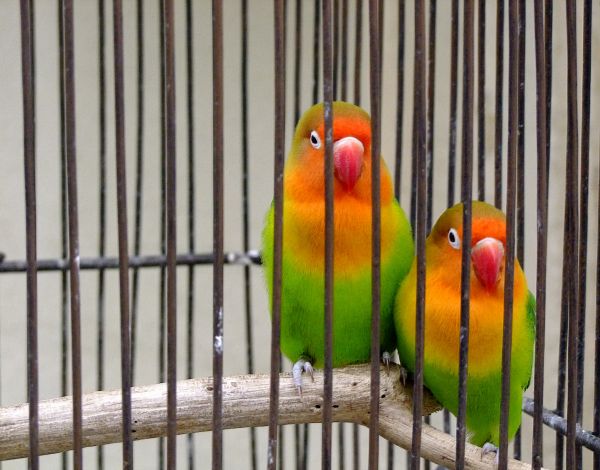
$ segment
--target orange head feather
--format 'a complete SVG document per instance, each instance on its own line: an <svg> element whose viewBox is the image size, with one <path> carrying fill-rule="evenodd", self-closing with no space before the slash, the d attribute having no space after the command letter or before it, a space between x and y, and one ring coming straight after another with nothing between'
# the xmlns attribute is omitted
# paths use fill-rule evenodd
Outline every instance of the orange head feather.
<svg viewBox="0 0 600 470"><path fill-rule="evenodd" d="M505 216L501 211L486 203L479 201L472 201L472 225L471 260L473 268L473 273L471 283L472 295L479 293L502 292L504 287L504 246L506 242L506 221ZM448 269L448 266L460 266L462 258L463 218L463 204L459 203L447 210L437 221L428 239L427 248L427 258L428 268L436 271L446 285L452 285L460 291L460 270Z"/></svg>
<svg viewBox="0 0 600 470"><path fill-rule="evenodd" d="M370 204L371 194L371 125L369 115L360 107L344 102L333 102L334 179L334 196L336 200L350 198ZM324 125L324 106L320 102L307 110L298 123L286 167L285 184L286 198L290 201L314 202L324 199L324 170L325 148ZM382 205L391 202L393 195L391 180L385 166L382 164L381 193Z"/></svg>

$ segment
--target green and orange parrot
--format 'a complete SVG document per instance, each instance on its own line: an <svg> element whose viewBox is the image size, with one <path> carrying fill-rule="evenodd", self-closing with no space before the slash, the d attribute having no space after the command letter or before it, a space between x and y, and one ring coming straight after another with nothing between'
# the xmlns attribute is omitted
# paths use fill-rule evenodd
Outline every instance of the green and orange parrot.
<svg viewBox="0 0 600 470"><path fill-rule="evenodd" d="M301 393L302 372L312 373L312 367L322 367L324 363L324 255L325 251L324 108L322 103L309 108L298 122L284 172L281 350L294 363L293 372L294 382ZM371 127L369 115L359 107L345 102L333 102L334 213L334 266L333 367L370 361L371 304L371 213ZM395 336L392 311L397 286L408 271L414 255L414 247L409 224L404 213L393 194L390 174L381 159L381 346L386 361L395 348ZM274 211L272 206L267 215L263 235L262 255L268 289L272 294Z"/></svg>
<svg viewBox="0 0 600 470"><path fill-rule="evenodd" d="M472 201L472 232L467 395L466 426L473 444L484 447L484 452L493 451L499 443L499 432L501 393L503 320L504 316L504 276L506 232L505 214L485 202ZM463 205L460 203L446 210L437 221L426 241L426 260L424 366L423 375L424 383L442 405L456 415L458 411L459 336L461 308L461 274ZM512 438L520 426L522 397L531 379L535 330L535 299L528 289L527 281L519 262L514 260L514 291L510 394L508 437ZM399 356L404 366L413 372L415 362L416 258L397 295L394 314Z"/></svg>

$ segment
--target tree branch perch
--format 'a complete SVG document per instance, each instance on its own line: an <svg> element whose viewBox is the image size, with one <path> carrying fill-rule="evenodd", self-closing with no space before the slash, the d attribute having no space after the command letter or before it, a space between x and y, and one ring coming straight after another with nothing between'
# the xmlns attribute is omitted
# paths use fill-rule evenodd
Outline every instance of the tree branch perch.
<svg viewBox="0 0 600 470"><path fill-rule="evenodd" d="M267 425L269 406L269 375L244 375L223 378L223 424L225 429ZM398 366L392 366L389 374L382 368L380 407L380 435L398 445L409 450L411 443L412 421L412 386L403 387L400 382ZM333 376L333 421L350 422L368 425L370 384L368 364L335 369ZM83 445L87 447L119 442L122 438L121 429L121 390L87 393L83 398ZM177 385L178 421L176 431L180 434L212 430L212 377L179 381ZM302 399L299 397L289 374L281 374L279 418L281 424L312 423L321 422L323 381L322 372L315 372L315 383L305 377ZM166 436L167 394L165 383L132 388L132 408L133 436L135 440ZM41 401L39 411L40 454L63 452L72 449L72 397ZM28 456L28 404L0 408L0 460L22 458ZM422 457L449 468L454 468L455 438L429 425L423 425L422 444ZM480 448L467 444L466 453L466 469L494 469L493 456L480 457ZM424 398L424 414L430 414L440 409L439 405L426 390ZM510 461L509 469L530 469L530 465L517 461Z"/></svg>

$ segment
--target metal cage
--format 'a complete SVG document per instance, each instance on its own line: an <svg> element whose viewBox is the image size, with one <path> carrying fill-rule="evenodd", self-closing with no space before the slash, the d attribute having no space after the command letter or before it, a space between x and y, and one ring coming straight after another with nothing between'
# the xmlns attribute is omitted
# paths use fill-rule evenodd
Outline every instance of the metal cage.
<svg viewBox="0 0 600 470"><path fill-rule="evenodd" d="M279 350L284 159L295 123L307 105L324 100L326 129L331 129L331 100L354 101L372 114L373 154L383 154L394 175L395 193L413 224L419 276L416 324L417 370L423 362L425 239L435 217L455 202L464 200L465 240L470 240L471 199L488 200L507 213L507 277L517 257L537 298L534 377L523 402L524 422L513 443L507 442L508 401L503 399L498 468L600 468L599 167L598 63L591 54L599 44L592 25L600 20L591 0L404 1L360 0L191 1L19 0L0 4L0 41L4 65L0 71L0 144L3 166L0 187L0 468L208 468L294 469L321 468L491 468L491 461L465 440L467 334L461 335L459 412L456 420L446 411L422 418L439 407L424 388L422 374L415 374L411 387L399 388L398 370L379 376L380 229L378 196L373 198L372 364L341 370L331 368L333 293L333 218L326 218L325 319L326 366L301 401L296 397ZM272 323L261 269L260 232L272 195L276 216ZM508 393L513 288L505 290L502 391ZM326 165L326 214L333 214L332 164ZM469 332L468 289L462 293L461 331ZM469 248L463 251L462 284L469 280ZM324 145L331 152L331 132Z"/></svg>

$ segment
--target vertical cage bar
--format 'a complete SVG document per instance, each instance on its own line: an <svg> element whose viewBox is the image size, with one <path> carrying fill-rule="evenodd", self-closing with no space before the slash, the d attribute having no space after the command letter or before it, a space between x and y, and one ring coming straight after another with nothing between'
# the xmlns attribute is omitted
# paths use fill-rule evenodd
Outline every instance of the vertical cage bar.
<svg viewBox="0 0 600 470"><path fill-rule="evenodd" d="M347 101L348 97L348 44L349 40L348 33L348 18L349 0L342 0L341 7L341 60L340 69L341 90L340 99L343 101Z"/></svg>
<svg viewBox="0 0 600 470"><path fill-rule="evenodd" d="M509 9L509 127L507 178L507 224L506 235L507 243L505 275L504 310L502 357L502 387L499 458L500 468L507 468L508 458L508 422L510 399L510 379L512 338L513 302L515 242L514 226L515 222L516 170L516 163L518 148L518 129L520 108L521 102L518 91L520 70L519 59L519 32L514 30L518 27L519 16L518 7L515 1L510 1Z"/></svg>
<svg viewBox="0 0 600 470"><path fill-rule="evenodd" d="M596 293L595 338L594 383L594 400L593 429L596 436L600 435L600 228L597 233L597 243L596 274ZM600 453L594 453L593 464L594 470L600 470ZM598 198L597 221L598 227L600 227L600 192L599 190Z"/></svg>
<svg viewBox="0 0 600 470"><path fill-rule="evenodd" d="M281 361L280 346L281 299L282 263L283 221L283 173L285 144L285 74L284 21L283 0L274 0L274 29L275 51L274 61L275 73L275 105L274 114L275 118L274 139L275 144L274 151L274 254L272 306L271 354L270 399L267 464L269 470L275 470L277 458L277 442L279 391L279 374ZM316 100L318 90L315 85L318 81L318 26L315 24L315 48L316 52L313 64L315 73L313 85L313 99ZM316 0L315 10L315 16L318 17L318 0Z"/></svg>
<svg viewBox="0 0 600 470"><path fill-rule="evenodd" d="M581 159L579 197L580 202L579 215L579 255L578 277L579 281L578 314L578 331L579 335L577 353L577 422L582 423L583 407L585 338L587 278L587 261L589 200L589 166L590 124L591 111L590 107L591 95L591 60L592 38L592 0L585 0L583 7L583 33L582 84L581 149ZM582 447L577 445L577 468L582 468Z"/></svg>
<svg viewBox="0 0 600 470"><path fill-rule="evenodd" d="M494 146L495 150L494 169L494 206L501 209L503 196L502 191L503 184L502 179L503 170L502 165L503 143L504 96L503 92L504 82L504 30L505 0L497 0L496 19L496 65L495 88L495 131Z"/></svg>
<svg viewBox="0 0 600 470"><path fill-rule="evenodd" d="M249 190L249 170L248 159L249 147L248 124L248 0L241 0L241 30L242 34L241 55L241 89L242 99L241 103L242 133L242 208L243 214L242 223L244 252L247 253L250 247ZM246 265L244 269L244 296L245 308L247 372L250 374L254 373L254 367L253 358L254 352L252 336L252 310L250 266ZM250 460L252 470L257 470L256 437L256 428L250 428ZM193 128L190 126L190 146L193 141ZM191 66L193 56L190 55L188 60ZM189 95L190 102L192 99L192 91L190 88ZM294 101L299 106L297 94ZM302 2L297 0L297 9ZM296 34L299 34L298 21ZM192 197L190 193L190 204L192 204ZM297 47L299 38L297 36L296 41ZM190 51L192 42L190 36ZM299 61L299 51L296 59ZM190 252L194 251L190 245ZM188 1L191 9L191 0ZM190 119L194 116L190 113ZM189 243L193 243L192 237ZM192 83L192 76L189 81ZM190 229L194 228L190 224ZM297 71L299 76L299 67Z"/></svg>
<svg viewBox="0 0 600 470"><path fill-rule="evenodd" d="M380 324L380 238L381 234L380 205L380 100L380 69L379 0L369 0L370 78L371 123L372 187L372 311L371 334L371 380L369 434L369 470L377 470L378 466L379 444L379 400L380 378L379 370L380 354L379 332Z"/></svg>
<svg viewBox="0 0 600 470"><path fill-rule="evenodd" d="M433 187L434 161L434 140L433 140L435 125L435 84L436 62L436 34L437 0L430 0L429 5L428 49L427 66L427 129L426 133L427 175L427 207L426 216L427 220L425 236L429 233L432 227L433 207L433 197L432 193ZM425 461L424 466L425 470L430 470L431 466L430 461ZM423 421L427 424L430 424L430 416L426 416ZM393 468L393 462L390 461L390 470Z"/></svg>
<svg viewBox="0 0 600 470"><path fill-rule="evenodd" d="M486 49L485 45L486 23L486 0L479 0L478 5L478 54L477 63L478 67L477 72L477 107L478 105L477 118L478 124L477 128L478 132L477 137L477 194L480 201L485 201L485 59Z"/></svg>
<svg viewBox="0 0 600 470"><path fill-rule="evenodd" d="M213 271L213 402L212 463L213 470L221 470L223 463L223 427L222 418L223 352L223 241L224 232L223 207L224 203L223 184L223 159L224 155L223 116L223 4L218 0L212 0L213 70L213 254L214 258Z"/></svg>
<svg viewBox="0 0 600 470"><path fill-rule="evenodd" d="M519 26L518 30L519 46L519 78L518 101L518 133L517 156L516 193L516 250L517 258L521 266L525 266L524 252L525 242L525 126L525 88L526 32L526 9L524 0L519 0ZM518 428L515 434L513 442L513 457L516 459L521 459L521 449L522 445L521 432L521 427Z"/></svg>
<svg viewBox="0 0 600 470"><path fill-rule="evenodd" d="M194 103L194 70L193 61L194 57L193 42L193 4L191 0L186 0L186 66L187 78L186 82L187 88L187 126L188 158L188 253L195 253L195 174ZM187 349L186 356L188 380L194 376L194 343L195 321L194 313L195 307L195 267L191 264L188 268L188 280L187 325L186 329L187 337ZM193 470L195 466L195 453L194 436L191 432L187 437L187 451L188 469ZM246 278L246 292L250 281ZM251 428L251 437L255 434ZM249 251L245 247L244 252ZM245 270L249 268L246 265Z"/></svg>
<svg viewBox="0 0 600 470"><path fill-rule="evenodd" d="M29 404L29 454L28 461L30 469L39 469L39 395L37 297L37 226L36 203L35 148L35 115L34 52L34 32L32 6L30 0L21 0L20 4L21 24L21 49L23 113L24 176L25 184L26 226L27 284L27 397Z"/></svg>
<svg viewBox="0 0 600 470"><path fill-rule="evenodd" d="M537 99L536 103L537 119L537 176L538 180L537 191L537 241L536 294L536 330L534 380L534 409L532 455L532 465L535 470L539 470L543 464L543 425L544 369L545 324L546 288L547 230L547 215L548 203L547 194L546 115L547 102L546 97L547 92L545 74L545 60L544 9L543 0L535 0L534 8Z"/></svg>
<svg viewBox="0 0 600 470"><path fill-rule="evenodd" d="M144 132L144 41L144 0L137 0L136 5L136 55L137 59L136 84L137 97L136 118L136 167L134 223L134 243L133 252L134 256L139 256L141 250L143 179ZM135 369L139 291L139 268L133 268L132 285L131 326L131 382L135 384Z"/></svg>
<svg viewBox="0 0 600 470"><path fill-rule="evenodd" d="M58 0L57 4L59 51L59 94L60 144L61 202L61 253L62 259L67 259L68 254L67 199L66 125L65 120L66 109L65 89L64 46L62 4L62 0ZM68 359L68 271L63 269L61 277L61 395L66 396L68 392L68 381L67 377ZM103 316L99 313L103 310L99 296L98 315L98 331L102 331ZM64 451L61 455L61 469L67 470L68 454ZM98 455L98 468L102 470L102 458L103 452L99 448ZM98 350L102 349L102 342L99 334L98 341ZM101 153L100 164L101 169L105 167L103 158ZM102 169L100 175L100 184L102 193ZM103 379L99 373L98 380Z"/></svg>
<svg viewBox="0 0 600 470"><path fill-rule="evenodd" d="M294 35L294 104L293 115L294 125L296 125L300 117L301 101L301 83L302 51L302 21L303 17L302 10L303 0L296 0ZM244 6L248 0L242 0ZM247 31L247 25L243 30ZM246 76L247 78L247 71L245 71Z"/></svg>
<svg viewBox="0 0 600 470"><path fill-rule="evenodd" d="M331 469L332 425L332 390L333 316L334 298L333 294L334 282L333 272L334 254L334 209L333 192L334 188L333 173L333 114L332 103L335 91L336 67L336 55L334 34L337 34L337 30L333 30L332 17L332 0L322 0L323 36L323 76L325 161L324 167L325 175L325 234L325 263L324 274L325 282L324 305L324 349L325 353L324 368L323 412L322 439L322 469L327 470Z"/></svg>
<svg viewBox="0 0 600 470"><path fill-rule="evenodd" d="M106 246L106 120L106 81L105 50L106 46L105 31L106 14L104 0L98 0L98 35L99 55L98 59L99 73L99 138L100 142L99 165L99 228L98 255L101 257L105 256ZM98 274L97 317L97 390L104 390L105 354L105 269L99 269ZM99 469L104 469L104 447L100 445L97 449L97 465Z"/></svg>
<svg viewBox="0 0 600 470"><path fill-rule="evenodd" d="M313 91L312 104L319 102L319 77L320 73L319 60L319 44L321 15L320 0L315 0L314 7L314 25L313 48L313 80L312 89Z"/></svg>
<svg viewBox="0 0 600 470"><path fill-rule="evenodd" d="M341 0L340 8L341 22L341 29L339 33L341 37L340 68L340 88L339 99L342 101L347 101L348 93L348 6L349 0ZM345 423L338 423L338 448L339 470L345 470Z"/></svg>
<svg viewBox="0 0 600 470"><path fill-rule="evenodd" d="M447 199L448 208L455 203L455 183L456 161L457 126L458 78L458 50L459 20L459 7L458 0L452 0L451 15L451 39L450 62L450 101L449 124L448 174Z"/></svg>
<svg viewBox="0 0 600 470"><path fill-rule="evenodd" d="M339 71L340 59L339 49L340 45L339 37L340 27L340 6L339 4L340 0L333 0L332 21L332 37L333 45L332 49L333 75L332 81L333 85L333 99L339 99L340 83L340 75ZM323 35L323 47L325 47L325 39ZM325 69L323 69L323 75L325 78ZM323 16L323 26L325 22L325 18ZM325 61L325 57L323 55L323 61ZM324 5L322 5L323 10L324 12ZM323 85L325 88L325 83ZM325 97L323 99L325 102Z"/></svg>
<svg viewBox="0 0 600 470"><path fill-rule="evenodd" d="M404 106L404 77L405 71L404 67L405 47L405 0L399 0L398 5L398 32L397 55L397 74L396 72L397 86L396 115L395 150L394 182L395 198L400 202L402 169L403 151L402 140L403 142Z"/></svg>
<svg viewBox="0 0 600 470"><path fill-rule="evenodd" d="M565 408L565 393L567 370L567 352L568 318L568 288L567 284L569 257L563 255L562 272L562 276L560 316L558 365L557 390L557 396L555 413L559 416L563 417ZM555 469L560 470L563 468L564 460L564 435L556 433L555 456ZM567 252L568 232L566 204L568 199L565 187L565 211L563 219L563 253ZM565 185L569 182L565 181Z"/></svg>
<svg viewBox="0 0 600 470"><path fill-rule="evenodd" d="M166 166L166 126L164 125L166 113L166 98L165 100L166 87L165 34L163 0L158 0L159 18L159 23L160 75L161 79L160 88L160 120L161 143L160 164L160 189L161 193L160 214L160 247L161 255L166 256ZM160 269L159 308L159 331L158 342L159 382L165 382L165 345L166 313L165 309L166 303L166 268L163 264ZM160 437L158 441L158 466L159 470L164 469L164 438Z"/></svg>
<svg viewBox="0 0 600 470"><path fill-rule="evenodd" d="M118 225L119 265L120 302L121 375L122 397L122 417L123 421L122 430L123 441L122 454L122 463L123 469L133 468L133 451L131 421L131 345L129 307L129 270L127 204L126 173L124 87L122 2L118 0L113 0L113 25L115 92L115 128L117 191Z"/></svg>
<svg viewBox="0 0 600 470"><path fill-rule="evenodd" d="M420 456L422 423L423 391L424 342L425 282L425 244L427 217L427 151L427 122L428 116L426 98L426 63L425 36L425 4L424 0L417 0L415 4L415 41L413 139L414 145L414 157L416 164L416 223L415 228L417 268L416 305L415 336L415 371L413 376L412 443L410 454L411 458L411 469L416 470L420 469Z"/></svg>
<svg viewBox="0 0 600 470"><path fill-rule="evenodd" d="M577 269L578 263L578 247L579 235L578 216L579 204L577 191L578 185L578 111L577 96L578 92L577 79L577 41L576 6L575 2L566 1L567 13L566 17L567 33L568 89L567 124L568 128L567 149L567 187L566 194L568 195L566 208L568 233L565 256L569 256L569 261L567 281L568 298L568 383L567 426L567 468L577 468L576 433L578 386L577 382L578 374L578 363L577 359L579 328L579 281Z"/></svg>
<svg viewBox="0 0 600 470"><path fill-rule="evenodd" d="M361 78L362 56L362 34L363 12L363 5L362 0L356 0L355 34L355 46L354 69L354 103L360 106L361 100Z"/></svg>
<svg viewBox="0 0 600 470"><path fill-rule="evenodd" d="M473 0L466 0L464 7L463 73L463 94L461 187L463 207L463 232L461 270L461 308L460 331L459 376L456 461L458 469L464 468L466 428L467 380L470 309L470 262L472 231L471 221L472 215L473 136L474 62L474 9Z"/></svg>
<svg viewBox="0 0 600 470"><path fill-rule="evenodd" d="M70 296L71 328L71 359L73 403L73 465L76 470L82 468L82 424L81 351L80 291L79 266L79 243L78 220L76 155L75 114L74 52L73 25L73 5L72 0L62 0L62 5L64 45L65 103L65 131L66 145L69 236Z"/></svg>
<svg viewBox="0 0 600 470"><path fill-rule="evenodd" d="M175 102L175 72L174 15L173 0L163 0L164 20L165 104L165 119L163 123L165 128L166 173L167 272L167 361L168 365L167 374L167 468L176 469L176 388L177 366L177 335L176 246L176 125ZM215 258L215 265L218 265L218 258Z"/></svg>
<svg viewBox="0 0 600 470"><path fill-rule="evenodd" d="M430 231L432 224L432 209L433 199L432 195L433 185L434 159L434 138L435 101L436 57L436 30L437 8L437 0L430 0L429 5L429 20L428 41L427 72L427 129L426 133L427 137L426 149L427 159L427 215L426 235ZM430 419L428 415L426 422Z"/></svg>
<svg viewBox="0 0 600 470"><path fill-rule="evenodd" d="M501 400L499 441L499 468L504 469L508 466L508 425L510 398L510 382L513 315L514 265L516 252L515 247L516 183L516 169L518 154L518 131L520 102L519 95L519 64L520 60L519 47L519 7L518 0L510 0L509 5L509 88L507 164L507 195L506 218L506 243L504 293L504 310L502 348L502 393Z"/></svg>
<svg viewBox="0 0 600 470"><path fill-rule="evenodd" d="M552 95L552 60L553 16L553 0L545 0L544 14L545 40L545 61L546 69L545 73L546 81L546 88L547 92L546 97L547 101L546 106L546 145L547 163L546 167L547 173L547 192L548 192L550 181L549 175L550 167L550 163L551 125Z"/></svg>

